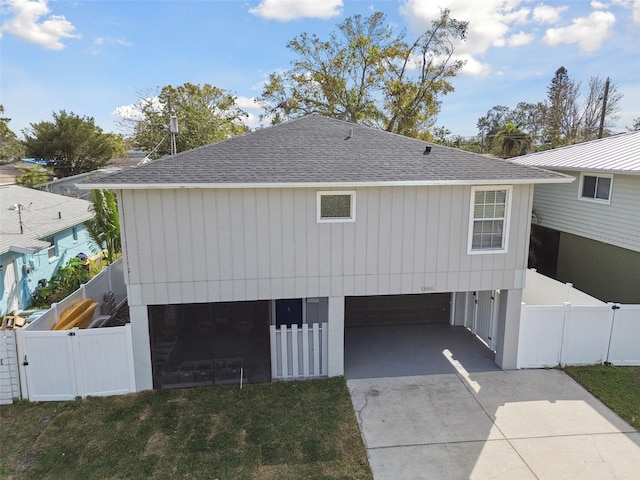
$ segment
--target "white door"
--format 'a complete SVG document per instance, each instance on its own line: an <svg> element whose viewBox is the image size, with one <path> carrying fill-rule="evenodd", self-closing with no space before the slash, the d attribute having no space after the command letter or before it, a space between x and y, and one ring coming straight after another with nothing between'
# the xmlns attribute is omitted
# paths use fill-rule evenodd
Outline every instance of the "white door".
<svg viewBox="0 0 640 480"><path fill-rule="evenodd" d="M75 332L45 331L18 331L20 354L18 360L21 372L26 378L29 401L53 401L74 400L78 394L74 360L73 343L69 335Z"/></svg>
<svg viewBox="0 0 640 480"><path fill-rule="evenodd" d="M475 328L474 333L481 339L491 348L493 349L494 341L494 313L494 302L493 291L481 291L477 293L477 302Z"/></svg>
<svg viewBox="0 0 640 480"><path fill-rule="evenodd" d="M3 278L3 300L7 306L5 314L20 309L20 293L18 287L15 271L15 263L13 258L5 260L2 264Z"/></svg>

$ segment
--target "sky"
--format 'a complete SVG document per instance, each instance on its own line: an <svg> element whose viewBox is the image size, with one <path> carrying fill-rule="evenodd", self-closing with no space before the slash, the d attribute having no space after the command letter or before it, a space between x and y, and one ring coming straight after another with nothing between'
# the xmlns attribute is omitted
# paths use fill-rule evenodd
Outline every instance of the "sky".
<svg viewBox="0 0 640 480"><path fill-rule="evenodd" d="M621 110L614 131L625 131L640 114L640 0L223 0L0 0L0 103L4 105L10 128L19 135L30 124L52 119L51 114L62 110L93 118L104 131L127 134L121 118L134 115L137 100L154 95L163 85L211 84L237 95L239 105L249 113L248 125L255 128L261 110L255 103L270 72L289 69L294 57L285 44L304 31L326 40L340 22L356 13L366 17L376 11L384 12L390 25L399 33L403 28L412 40L425 31L443 8L449 8L454 19L470 21L467 40L456 45L455 56L466 61L465 67L451 82L455 90L442 98L442 108L436 123L463 137L477 135L476 121L496 104L514 108L519 101L533 102L544 101L552 76L563 65L572 79L587 84L590 77L610 78L623 96L619 104Z"/></svg>

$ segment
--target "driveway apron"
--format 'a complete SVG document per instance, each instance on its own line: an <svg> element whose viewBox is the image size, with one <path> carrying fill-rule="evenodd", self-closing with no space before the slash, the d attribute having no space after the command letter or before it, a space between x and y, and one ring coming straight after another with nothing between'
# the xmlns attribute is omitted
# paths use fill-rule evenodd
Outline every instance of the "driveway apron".
<svg viewBox="0 0 640 480"><path fill-rule="evenodd" d="M611 479L640 479L640 434L564 373L557 370L528 370L467 373L459 364L455 373L397 377L348 379L348 383L353 403L375 480L426 479L449 480L476 479L602 480Z"/></svg>

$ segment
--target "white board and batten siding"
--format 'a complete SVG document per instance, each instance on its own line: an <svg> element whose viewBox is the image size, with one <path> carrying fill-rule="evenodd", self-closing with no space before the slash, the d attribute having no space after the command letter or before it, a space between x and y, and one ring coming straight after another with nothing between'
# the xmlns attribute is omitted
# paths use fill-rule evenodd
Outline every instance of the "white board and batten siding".
<svg viewBox="0 0 640 480"><path fill-rule="evenodd" d="M541 213L541 225L549 228L635 251L640 252L640 175L613 175L613 179L610 204L601 203L579 199L580 172L561 171L561 173L574 176L577 180L568 184L540 184L535 186L534 208Z"/></svg>
<svg viewBox="0 0 640 480"><path fill-rule="evenodd" d="M123 245L128 263L126 270L130 305L230 301L288 298L427 293L520 288L526 261L533 185L513 185L507 254L469 255L467 251L471 186L379 187L356 188L356 222L317 223L316 188L120 190L121 221L127 234Z"/></svg>

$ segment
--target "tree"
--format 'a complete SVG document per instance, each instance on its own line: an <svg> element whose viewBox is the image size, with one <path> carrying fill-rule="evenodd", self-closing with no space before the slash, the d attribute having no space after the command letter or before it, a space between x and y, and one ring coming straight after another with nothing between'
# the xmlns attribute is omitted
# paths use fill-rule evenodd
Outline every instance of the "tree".
<svg viewBox="0 0 640 480"><path fill-rule="evenodd" d="M20 160L24 155L24 147L17 137L15 133L9 128L8 124L11 119L4 117L0 117L0 164L8 163L13 161ZM0 103L0 115L4 114L4 106Z"/></svg>
<svg viewBox="0 0 640 480"><path fill-rule="evenodd" d="M208 84L200 85L186 83L178 87L164 86L157 95L149 95L138 102L142 112L142 120L128 120L133 123L133 139L136 146L150 152L154 151L156 156L171 153L169 119L172 114L176 116L179 130L176 139L177 152L183 151L214 143L249 131L241 122L248 115L236 105L236 98L231 93Z"/></svg>
<svg viewBox="0 0 640 480"><path fill-rule="evenodd" d="M62 110L58 113L52 113L53 121L45 121L30 124L29 128L23 131L25 138L26 155L45 162L46 166L51 168L55 176L60 177L70 176L91 171L103 166L112 158L113 148L109 135L103 133L101 128L96 125L92 117L80 116Z"/></svg>
<svg viewBox="0 0 640 480"><path fill-rule="evenodd" d="M640 130L640 117L636 117L638 118L633 119L631 128L627 127L628 130L632 131L636 130Z"/></svg>
<svg viewBox="0 0 640 480"><path fill-rule="evenodd" d="M531 147L531 139L529 135L521 130L520 129L520 124L506 123L498 132L496 136L496 142L500 147L503 158L509 158L527 153Z"/></svg>
<svg viewBox="0 0 640 480"><path fill-rule="evenodd" d="M577 127L576 123L578 118L577 101L579 93L579 86L569 78L568 73L565 67L560 67L555 73L550 85L547 90L548 104L547 115L548 113L547 127L545 132L549 143L553 148L567 143L567 139L575 137Z"/></svg>
<svg viewBox="0 0 640 480"><path fill-rule="evenodd" d="M15 183L25 187L32 188L36 185L38 185L49 181L50 175L48 171L44 169L39 166L35 166L31 168L19 168L21 175L15 178Z"/></svg>
<svg viewBox="0 0 640 480"><path fill-rule="evenodd" d="M503 126L511 120L511 111L508 106L498 105L493 107L487 112L485 116L479 118L477 122L477 127L479 131L479 134L484 141L486 147L486 151L491 151L494 145L495 137L502 126Z"/></svg>
<svg viewBox="0 0 640 480"><path fill-rule="evenodd" d="M110 190L91 190L90 195L90 199L92 203L89 207L89 211L94 212L94 217L85 223L88 233L91 238L106 253L105 259L109 265L115 261L118 254L121 253L121 244L119 220L115 193Z"/></svg>
<svg viewBox="0 0 640 480"><path fill-rule="evenodd" d="M454 49L453 43L466 37L468 23L451 18L448 10L443 10L440 18L432 23L431 27L413 42L406 42L404 32L395 35L384 14L378 12L364 18L358 14L343 21L327 40L303 33L287 43L287 47L296 57L289 71L271 73L260 100L273 123L312 113L319 113L330 117L382 128L390 132L417 137L426 133L426 129L432 126L440 109L440 97L454 90L449 82L463 66L465 62L452 60Z"/></svg>

